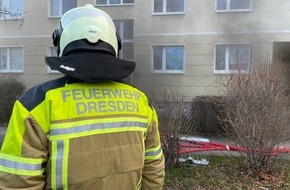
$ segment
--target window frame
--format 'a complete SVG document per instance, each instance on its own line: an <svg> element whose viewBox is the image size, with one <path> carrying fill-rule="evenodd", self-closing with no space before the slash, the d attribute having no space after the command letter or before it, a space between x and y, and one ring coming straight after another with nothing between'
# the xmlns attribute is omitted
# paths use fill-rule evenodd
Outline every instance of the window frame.
<svg viewBox="0 0 290 190"><path fill-rule="evenodd" d="M135 23L133 19L115 19L113 20L115 25L117 24L114 22L120 22L120 32L117 33L119 36L121 40L122 46L123 46L119 52L119 58L124 59L123 51L124 49L124 43L133 43L133 47L135 50L134 46L135 48ZM133 34L132 39L124 39L124 22L126 22L127 21L132 21L133 23ZM133 58L132 60L135 60L135 53L134 51ZM130 58L129 60L131 60Z"/></svg>
<svg viewBox="0 0 290 190"><path fill-rule="evenodd" d="M0 20L12 20L12 19L16 20L14 19L19 20L24 19L24 13L25 15L24 6L24 0L20 0L22 1L22 7L16 9L19 9L16 11L21 11L21 13L17 13L17 15L13 16L12 16L9 14L6 15L5 13L3 17L0 13L1 17L0 15ZM8 11L11 11L11 0L9 0L10 4L9 2L10 6ZM0 0L1 1L0 4L0 9L2 9L2 4L3 0Z"/></svg>
<svg viewBox="0 0 290 190"><path fill-rule="evenodd" d="M155 0L151 0L152 8L152 15L182 15L186 14L186 0L182 0L184 1L184 10L182 11L171 12L167 12L166 9L167 1L169 0L163 0L163 6L162 10L163 8L162 12L154 12L154 4Z"/></svg>
<svg viewBox="0 0 290 190"><path fill-rule="evenodd" d="M110 5L109 0L105 0L108 2L105 4L97 4L97 0L94 1L95 6L129 6L134 5L136 0L133 1L135 2L131 3L124 3L124 0L120 0L121 3L119 4L111 4Z"/></svg>
<svg viewBox="0 0 290 190"><path fill-rule="evenodd" d="M185 73L186 55L186 44L152 44L151 47L151 73L158 74L183 74ZM166 47L171 47L174 46L180 46L184 48L183 57L183 64L182 62L183 67L182 70L166 70L166 60L164 60L164 55L166 55L166 51L163 49ZM154 70L154 47L162 47L162 69L160 70Z"/></svg>
<svg viewBox="0 0 290 190"><path fill-rule="evenodd" d="M216 2L219 0L215 0L215 11L218 12L248 12L252 11L252 0L249 0L249 8L247 9L231 9L230 6L230 2L233 0L226 0L226 9L218 10L217 7L218 3Z"/></svg>
<svg viewBox="0 0 290 190"><path fill-rule="evenodd" d="M48 13L47 11L48 15L48 18L61 18L64 13L63 10L63 0L58 0L59 10L59 14L57 15L52 15L52 0L48 0L48 7L47 5L48 9ZM75 0L76 2L77 5L77 0Z"/></svg>
<svg viewBox="0 0 290 190"><path fill-rule="evenodd" d="M21 69L10 69L11 65L11 59L10 55L11 55L9 52L9 59L6 59L10 62L8 64L9 69L6 69L4 70L0 68L0 73L23 73L24 71L24 46L0 46L0 50L2 48L8 48L9 50L13 48L21 48L22 52L21 62L23 66L23 68Z"/></svg>
<svg viewBox="0 0 290 190"><path fill-rule="evenodd" d="M56 49L56 47L51 45L50 45L48 46L47 47L47 56L50 57L54 56L52 53L53 49L57 50ZM50 73L61 73L57 70L55 70L51 68L48 66L47 67L47 72Z"/></svg>
<svg viewBox="0 0 290 190"><path fill-rule="evenodd" d="M251 61L251 54L252 44L250 43L216 43L218 44L214 44L214 73L217 74L228 74L241 72L242 73L248 73ZM230 63L229 62L229 55L230 57L229 48L230 46L234 46L232 45L236 46L240 45L244 45L249 46L248 65L248 66L247 70L239 70L241 71L235 70L230 70L229 67ZM217 46L226 46L227 49L225 53L225 70L217 70L216 68L217 66L216 61L217 53L216 55Z"/></svg>

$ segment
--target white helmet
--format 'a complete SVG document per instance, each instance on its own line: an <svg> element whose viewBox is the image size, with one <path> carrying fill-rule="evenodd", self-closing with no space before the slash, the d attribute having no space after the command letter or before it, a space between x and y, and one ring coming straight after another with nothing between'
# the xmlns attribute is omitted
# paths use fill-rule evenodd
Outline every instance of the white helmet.
<svg viewBox="0 0 290 190"><path fill-rule="evenodd" d="M91 5L87 5L80 7L71 9L63 15L59 23L58 29L55 30L52 35L53 43L57 48L58 57L46 57L45 60L48 66L63 73L68 76L83 81L92 82L108 80L121 80L131 75L135 68L136 64L132 61L123 60L118 58L118 53L121 48L121 43L116 33L115 25L109 15Z"/></svg>
<svg viewBox="0 0 290 190"><path fill-rule="evenodd" d="M87 4L87 5L80 7L75 8L68 11L63 15L59 23L58 29L54 31L53 36L53 43L57 48L58 55L61 57L66 55L73 51L80 50L100 50L107 51L117 56L120 49L120 43L119 39L116 34L116 29L114 24L111 18L108 14L101 10L94 7L93 5Z"/></svg>

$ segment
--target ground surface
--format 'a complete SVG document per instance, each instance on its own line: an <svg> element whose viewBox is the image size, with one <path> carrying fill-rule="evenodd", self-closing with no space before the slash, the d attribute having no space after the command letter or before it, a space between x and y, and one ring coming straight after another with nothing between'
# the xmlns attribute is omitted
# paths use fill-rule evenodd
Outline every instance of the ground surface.
<svg viewBox="0 0 290 190"><path fill-rule="evenodd" d="M245 164L240 157L220 156L208 156L207 159L209 159L210 163L208 166L198 166L180 165L177 167L169 169L166 173L166 180L164 190L290 190L290 164L288 160L281 159L277 163L276 169L272 172L263 174L263 179L257 179L252 177L251 171L245 168Z"/></svg>

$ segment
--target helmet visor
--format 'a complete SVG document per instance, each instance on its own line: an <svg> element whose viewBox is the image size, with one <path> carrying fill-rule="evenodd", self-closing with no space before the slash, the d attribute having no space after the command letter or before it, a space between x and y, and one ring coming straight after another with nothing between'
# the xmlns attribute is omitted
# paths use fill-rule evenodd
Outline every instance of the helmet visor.
<svg viewBox="0 0 290 190"><path fill-rule="evenodd" d="M61 28L66 28L67 25L71 22L77 19L86 17L90 17L96 19L105 19L108 24L109 24L114 31L116 31L115 25L114 24L111 18L104 12L100 10L95 8L81 7L70 11L66 12L63 16L60 21Z"/></svg>

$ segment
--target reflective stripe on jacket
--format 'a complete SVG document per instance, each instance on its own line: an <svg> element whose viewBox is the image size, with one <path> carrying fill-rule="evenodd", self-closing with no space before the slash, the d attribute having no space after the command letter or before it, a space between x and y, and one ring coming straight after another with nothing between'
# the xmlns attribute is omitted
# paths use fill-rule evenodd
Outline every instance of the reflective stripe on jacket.
<svg viewBox="0 0 290 190"><path fill-rule="evenodd" d="M123 189L127 190L134 189L162 189L164 178L164 162L158 129L158 119L155 110L148 105L148 101L144 93L133 87L123 83L117 82L83 83L81 82L69 83L66 77L58 79L39 85L29 90L18 99L15 103L0 154L0 189L74 189L78 190L103 189Z"/></svg>

